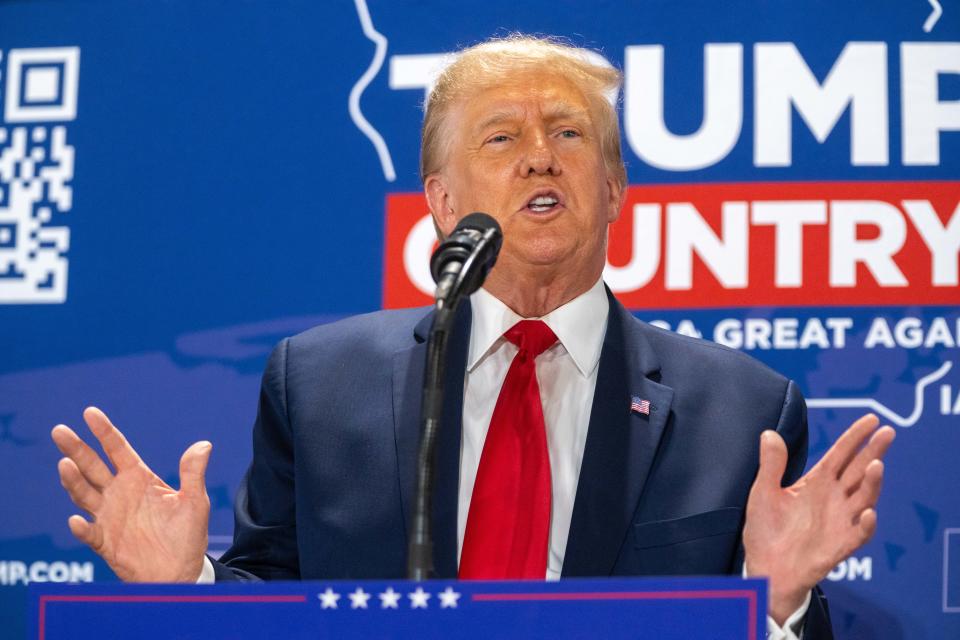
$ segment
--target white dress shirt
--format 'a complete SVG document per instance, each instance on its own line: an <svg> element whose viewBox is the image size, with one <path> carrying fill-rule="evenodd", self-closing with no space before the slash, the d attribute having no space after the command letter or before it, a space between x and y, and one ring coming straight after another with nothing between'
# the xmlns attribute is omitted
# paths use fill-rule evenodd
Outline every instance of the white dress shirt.
<svg viewBox="0 0 960 640"><path fill-rule="evenodd" d="M540 319L554 332L559 341L540 355L535 362L543 409L551 472L552 502L546 580L558 580L561 574L597 377L599 360L606 328L609 305L602 281L598 281L590 290ZM501 387L518 348L502 336L506 331L523 319L490 293L481 289L471 297L472 323L464 388L463 418L457 527L458 559L462 547L471 498L486 435Z"/></svg>

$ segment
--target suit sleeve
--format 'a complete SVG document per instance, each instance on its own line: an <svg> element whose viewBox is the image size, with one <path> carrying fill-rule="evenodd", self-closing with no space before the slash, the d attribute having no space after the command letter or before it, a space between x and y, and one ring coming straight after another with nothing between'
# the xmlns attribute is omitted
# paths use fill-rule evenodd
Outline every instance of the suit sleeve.
<svg viewBox="0 0 960 640"><path fill-rule="evenodd" d="M213 566L217 581L274 579L295 580L300 579L297 547L293 437L287 409L286 380L289 339L285 339L274 350L269 359L263 376L256 419L253 431L253 460L240 485L235 504L235 524L233 544Z"/></svg>
<svg viewBox="0 0 960 640"><path fill-rule="evenodd" d="M792 379L788 383L780 416L776 430L782 436L788 447L788 462L782 486L789 486L798 480L803 473L807 459L808 431L806 402ZM826 598L819 586L814 589L803 627L802 640L833 640L833 635Z"/></svg>

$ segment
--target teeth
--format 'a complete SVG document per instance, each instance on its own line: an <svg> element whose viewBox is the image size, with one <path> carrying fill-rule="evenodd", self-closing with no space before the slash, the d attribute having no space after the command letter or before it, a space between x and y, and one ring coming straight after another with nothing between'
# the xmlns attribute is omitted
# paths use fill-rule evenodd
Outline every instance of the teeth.
<svg viewBox="0 0 960 640"><path fill-rule="evenodd" d="M529 205L531 207L551 207L559 203L556 198L548 196L539 196L531 201Z"/></svg>

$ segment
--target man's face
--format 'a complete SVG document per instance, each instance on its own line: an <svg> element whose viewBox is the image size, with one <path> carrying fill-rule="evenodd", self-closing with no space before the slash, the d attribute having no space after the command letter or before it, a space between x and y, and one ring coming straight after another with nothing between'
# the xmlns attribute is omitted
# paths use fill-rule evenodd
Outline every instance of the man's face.
<svg viewBox="0 0 960 640"><path fill-rule="evenodd" d="M431 209L441 230L449 235L460 218L479 210L495 217L504 231L504 243L495 271L500 278L535 273L549 275L565 273L588 280L587 287L600 275L605 259L607 225L619 216L622 189L606 167L601 153L600 132L588 100L574 83L557 74L542 73L521 73L508 82L482 90L452 106L447 122L448 152L442 170L428 177L424 185Z"/></svg>

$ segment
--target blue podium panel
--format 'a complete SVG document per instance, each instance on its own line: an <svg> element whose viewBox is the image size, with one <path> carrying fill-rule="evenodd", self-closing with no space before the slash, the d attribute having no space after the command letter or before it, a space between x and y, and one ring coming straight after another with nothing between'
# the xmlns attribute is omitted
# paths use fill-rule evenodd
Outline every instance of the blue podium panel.
<svg viewBox="0 0 960 640"><path fill-rule="evenodd" d="M765 622L766 580L726 578L590 579L555 582L477 582L431 581L420 583L398 581L234 583L202 586L97 584L81 585L31 584L28 638L43 640L101 640L105 634L147 640L153 638L194 638L208 640L243 637L322 638L499 638L510 637L551 639L601 637L609 639L646 638L664 640L708 637L717 640L753 640L763 637Z"/></svg>

